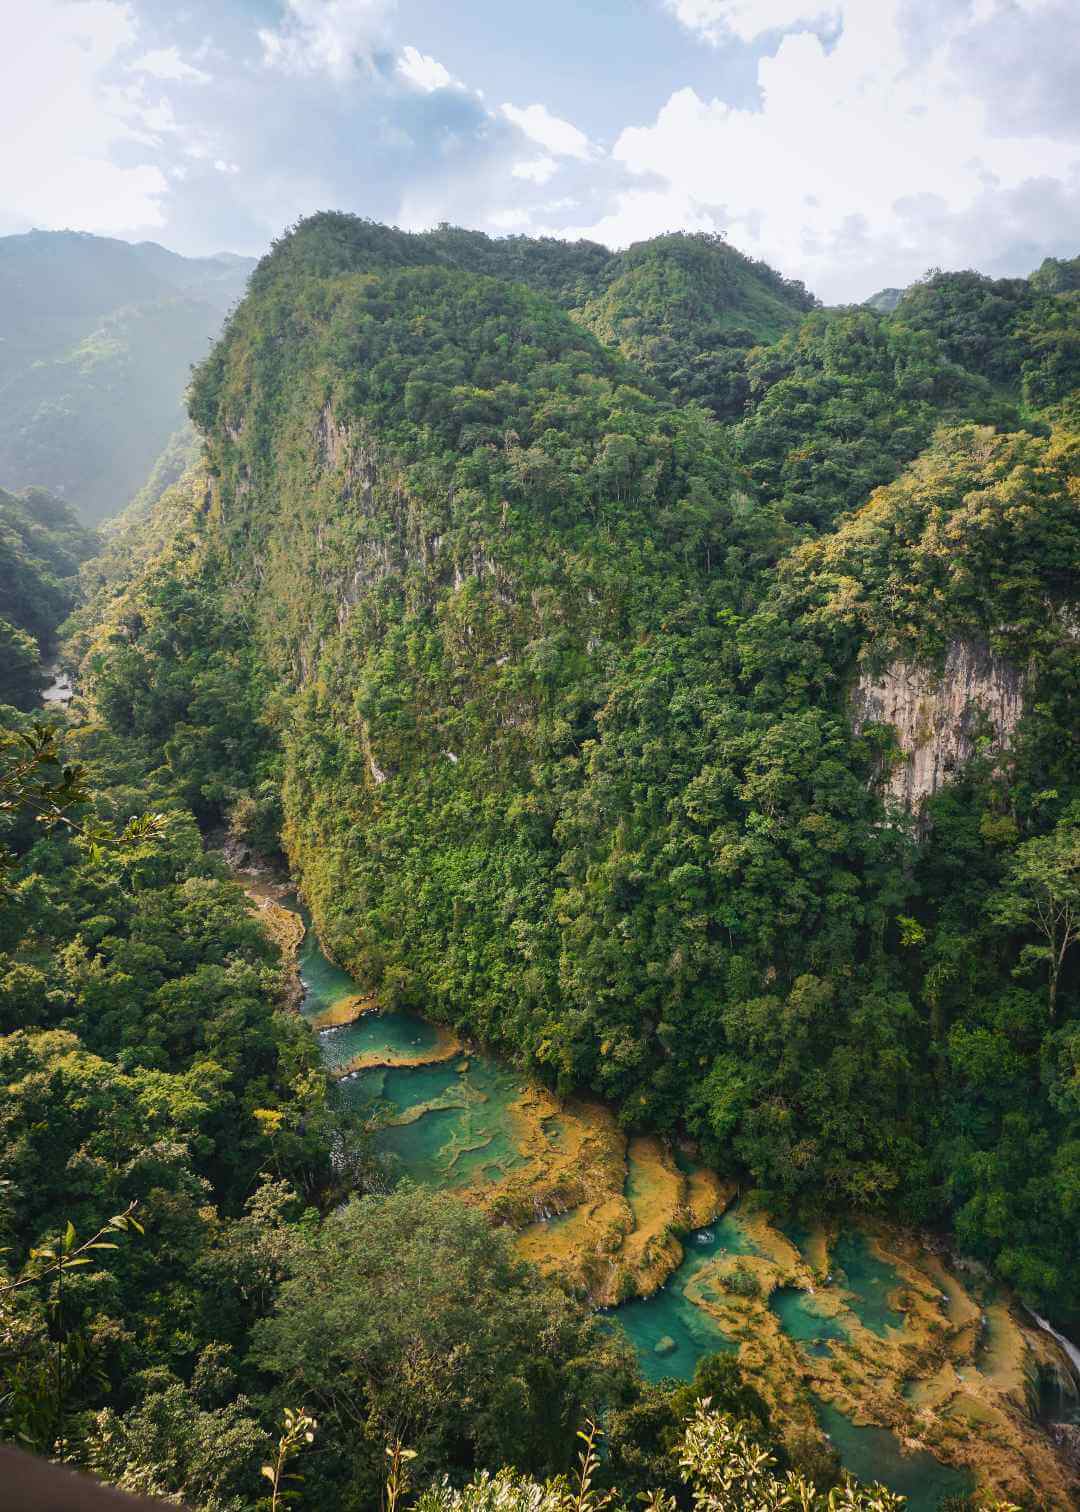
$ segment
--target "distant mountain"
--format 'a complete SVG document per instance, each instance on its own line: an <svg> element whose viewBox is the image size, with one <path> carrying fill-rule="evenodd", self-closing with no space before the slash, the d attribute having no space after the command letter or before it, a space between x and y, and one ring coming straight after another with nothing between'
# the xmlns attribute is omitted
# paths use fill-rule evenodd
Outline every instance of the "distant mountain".
<svg viewBox="0 0 1080 1512"><path fill-rule="evenodd" d="M201 359L220 330L225 313L242 294L255 260L228 254L188 259L151 242L134 244L79 232L34 232L0 239L0 484L8 488L39 486L70 501L84 520L92 523L121 510L141 484L170 436L184 423L184 394L191 364Z"/></svg>

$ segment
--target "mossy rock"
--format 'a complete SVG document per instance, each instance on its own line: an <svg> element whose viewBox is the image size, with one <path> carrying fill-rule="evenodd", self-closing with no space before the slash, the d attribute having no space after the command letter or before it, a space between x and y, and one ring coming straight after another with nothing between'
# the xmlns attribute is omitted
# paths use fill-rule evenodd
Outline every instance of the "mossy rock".
<svg viewBox="0 0 1080 1512"><path fill-rule="evenodd" d="M678 1347L676 1341L670 1336L665 1335L658 1340L654 1347L654 1353L659 1356L664 1357L670 1355L676 1351Z"/></svg>

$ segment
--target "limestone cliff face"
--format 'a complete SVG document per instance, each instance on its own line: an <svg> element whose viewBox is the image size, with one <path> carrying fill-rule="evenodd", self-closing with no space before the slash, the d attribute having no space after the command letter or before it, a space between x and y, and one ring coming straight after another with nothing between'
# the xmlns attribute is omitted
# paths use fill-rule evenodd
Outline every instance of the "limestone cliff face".
<svg viewBox="0 0 1080 1512"><path fill-rule="evenodd" d="M1023 711L1026 673L993 654L984 643L957 639L949 644L943 670L939 671L900 661L894 662L878 676L861 675L852 695L852 719L857 732L873 723L892 725L903 755L883 776L882 789L886 800L918 815L926 799L934 795L975 753L978 736L989 736L992 751L1006 750Z"/></svg>

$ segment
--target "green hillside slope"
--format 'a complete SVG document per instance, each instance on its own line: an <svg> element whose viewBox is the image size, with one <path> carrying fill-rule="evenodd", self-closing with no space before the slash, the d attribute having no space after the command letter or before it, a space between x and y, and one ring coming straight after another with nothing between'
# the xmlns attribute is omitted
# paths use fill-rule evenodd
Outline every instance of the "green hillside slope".
<svg viewBox="0 0 1080 1512"><path fill-rule="evenodd" d="M774 340L797 325L816 302L800 283L785 279L763 263L753 261L716 236L677 233L635 245L612 259L601 275L601 290L581 305L578 317L596 336L639 363L677 399L700 399L722 419L738 415L747 394L740 374L747 349Z"/></svg>
<svg viewBox="0 0 1080 1512"><path fill-rule="evenodd" d="M408 1003L499 1046L565 1089L589 1085L614 1101L630 1126L691 1130L714 1162L744 1171L779 1208L894 1208L927 1222L956 1222L970 1251L997 1265L1031 1301L1069 1315L1078 1280L1071 1243L1080 1119L1072 1073L1078 1031L1077 956L1064 948L1051 983L1032 890L1042 866L1060 894L1076 886L1080 779L1074 752L1077 452L1067 396L1036 412L1020 366L1007 383L965 368L935 331L871 312L811 312L798 329L745 359L751 411L736 427L663 395L653 377L542 294L434 260L431 243L330 215L307 222L275 248L194 384L191 413L207 440L206 472L188 486L180 533L112 601L88 662L99 708L117 731L159 750L207 820L250 799L266 824L281 802L283 842L328 946L385 1004ZM881 718L865 716L878 686L919 687L960 660L1015 700L1015 723L980 725L910 819L885 801L935 729L909 699L915 754ZM1068 291L1036 302L1025 342L1069 350L1074 312Z"/></svg>
<svg viewBox="0 0 1080 1512"><path fill-rule="evenodd" d="M138 245L72 232L35 232L0 239L0 483L10 488L40 486L68 500L90 524L120 510L140 486L171 433L181 425L190 366L204 356L228 308L241 294L253 260L230 257L186 259L148 242Z"/></svg>

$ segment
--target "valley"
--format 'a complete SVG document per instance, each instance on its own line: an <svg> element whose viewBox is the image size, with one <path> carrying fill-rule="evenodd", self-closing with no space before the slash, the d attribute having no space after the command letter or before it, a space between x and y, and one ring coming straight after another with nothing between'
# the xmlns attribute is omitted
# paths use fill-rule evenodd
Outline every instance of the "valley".
<svg viewBox="0 0 1080 1512"><path fill-rule="evenodd" d="M519 1253L609 1311L614 1325L627 1331L647 1378L690 1381L699 1358L718 1352L735 1354L769 1402L785 1438L798 1441L824 1434L847 1469L904 1495L912 1512L934 1512L942 1498L980 1488L1022 1505L1034 1496L1048 1508L1070 1508L1080 1484L1060 1462L1036 1417L1042 1381L1062 1382L1073 1409L1080 1408L1080 1386L1063 1351L1019 1317L1017 1304L986 1278L965 1278L910 1233L879 1225L784 1228L740 1200L738 1187L653 1139L624 1138L606 1107L577 1099L565 1103L475 1047L464 1047L414 1013L380 1013L356 995L356 984L323 955L309 925L296 952L305 994L301 1007L331 1074L346 1076L346 1094L385 1108L377 1145L389 1176L455 1193L514 1230Z"/></svg>
<svg viewBox="0 0 1080 1512"><path fill-rule="evenodd" d="M173 434L134 500L98 534L40 486L0 493L0 743L0 1228L0 1430L47 1458L65 1457L119 1488L181 1498L202 1512L246 1512L297 1461L309 1505L369 1512L407 1472L419 1512L510 1506L727 1506L1040 1512L1075 1504L1080 1453L1071 1339L1079 1329L1080 769L1076 756L1080 534L1080 261L1050 258L1027 279L937 272L872 305L832 307L714 233L672 233L623 249L457 230L406 231L320 211L276 239L190 382L190 431ZM145 249L113 250L126 266L182 274ZM209 258L187 272L226 286L238 268Z"/></svg>

